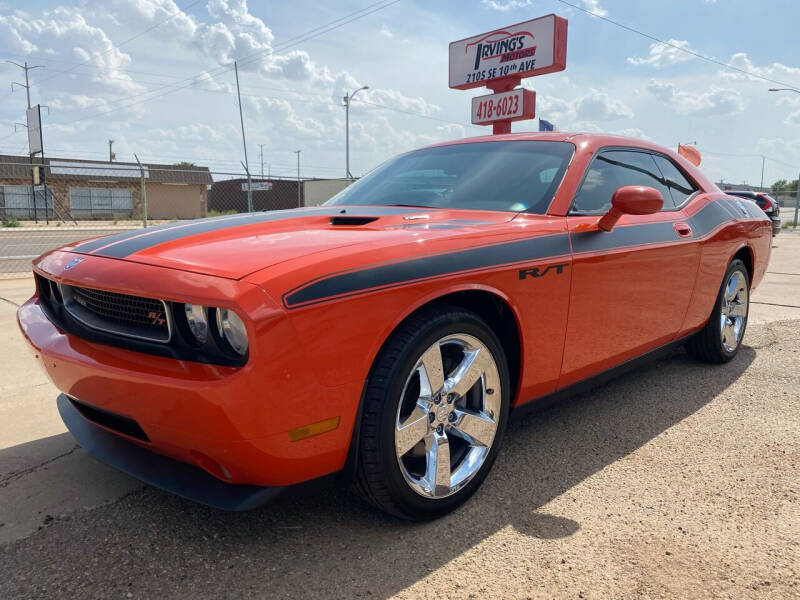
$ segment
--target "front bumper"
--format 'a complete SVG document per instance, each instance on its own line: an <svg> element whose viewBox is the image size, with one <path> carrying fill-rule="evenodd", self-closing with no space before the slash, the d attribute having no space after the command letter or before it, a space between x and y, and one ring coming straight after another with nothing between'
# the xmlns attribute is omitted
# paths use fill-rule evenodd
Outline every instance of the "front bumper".
<svg viewBox="0 0 800 600"><path fill-rule="evenodd" d="M286 488L228 484L223 482L197 467L153 453L138 445L108 431L84 418L65 394L59 394L57 401L59 413L67 428L76 440L91 456L108 465L151 485L193 501L223 510L238 511L252 509L274 499Z"/></svg>
<svg viewBox="0 0 800 600"><path fill-rule="evenodd" d="M66 332L50 321L36 295L17 310L18 323L42 368L61 392L88 405L135 421L146 434L147 440L125 438L125 431L112 431L149 452L203 468L226 484L283 487L310 481L341 470L347 457L363 381L353 381L335 386L322 385L309 368L309 361L282 309L258 286L163 268L89 256L77 268L67 271L72 285L97 285L100 281L111 291L142 294L145 290L154 297L210 305L231 305L248 319L251 347L248 363L236 368L154 355L105 344ZM34 265L44 275L58 280L71 254L57 251ZM339 417L336 429L294 442L288 432L319 422Z"/></svg>

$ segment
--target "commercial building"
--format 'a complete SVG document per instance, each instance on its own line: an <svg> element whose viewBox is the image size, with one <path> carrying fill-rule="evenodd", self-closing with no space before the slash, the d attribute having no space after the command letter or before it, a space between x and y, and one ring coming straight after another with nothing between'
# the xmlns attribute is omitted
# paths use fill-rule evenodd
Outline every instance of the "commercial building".
<svg viewBox="0 0 800 600"><path fill-rule="evenodd" d="M294 179L277 178L263 179L252 178L251 183L253 211L262 211L288 209L303 206L319 206L353 182L345 179L311 179L301 180L298 194L298 181ZM215 182L208 192L208 210L218 212L244 212L248 210L247 181L245 177Z"/></svg>
<svg viewBox="0 0 800 600"><path fill-rule="evenodd" d="M41 169L46 188L42 184L32 189L32 168L28 156L0 155L0 218L32 219L49 217L55 219L140 219L142 215L142 175L145 183L148 219L195 218L205 216L207 211L207 190L213 182L208 167L143 164L141 170L136 163L94 161L77 159L46 158Z"/></svg>

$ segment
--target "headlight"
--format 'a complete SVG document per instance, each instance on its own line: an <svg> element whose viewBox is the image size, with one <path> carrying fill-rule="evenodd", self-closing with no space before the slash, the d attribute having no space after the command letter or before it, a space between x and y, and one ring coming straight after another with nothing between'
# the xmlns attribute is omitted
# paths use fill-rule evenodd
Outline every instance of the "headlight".
<svg viewBox="0 0 800 600"><path fill-rule="evenodd" d="M205 344L208 338L208 323L207 308L200 305L185 304L184 306L186 319L189 329L197 342L201 344Z"/></svg>
<svg viewBox="0 0 800 600"><path fill-rule="evenodd" d="M248 349L248 342L246 329L242 320L231 310L224 308L216 308L216 320L217 330L221 338L225 340L235 352L242 356L246 354Z"/></svg>

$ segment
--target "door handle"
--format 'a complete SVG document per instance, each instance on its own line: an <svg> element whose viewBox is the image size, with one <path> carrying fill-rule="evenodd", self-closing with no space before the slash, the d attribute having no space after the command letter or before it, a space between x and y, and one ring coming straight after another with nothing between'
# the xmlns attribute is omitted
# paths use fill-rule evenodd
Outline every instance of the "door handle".
<svg viewBox="0 0 800 600"><path fill-rule="evenodd" d="M675 222L673 226L678 235L682 237L689 237L692 235L692 231L691 227L687 224L682 222Z"/></svg>

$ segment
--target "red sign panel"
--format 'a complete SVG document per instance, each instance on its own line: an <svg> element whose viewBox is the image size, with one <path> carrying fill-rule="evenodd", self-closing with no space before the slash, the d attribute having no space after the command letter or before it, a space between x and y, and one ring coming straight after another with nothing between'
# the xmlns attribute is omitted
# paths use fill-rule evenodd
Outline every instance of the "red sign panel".
<svg viewBox="0 0 800 600"><path fill-rule="evenodd" d="M467 89L484 86L491 87L490 82L510 78L518 79L564 70L566 66L567 20L553 14L454 42L449 45L449 87L457 89Z"/></svg>
<svg viewBox="0 0 800 600"><path fill-rule="evenodd" d="M487 125L497 121L514 121L535 118L535 91L519 88L507 92L485 95L472 98L472 117L471 122L476 125Z"/></svg>

